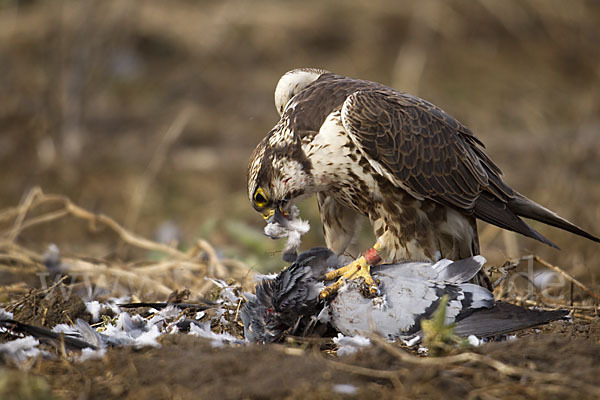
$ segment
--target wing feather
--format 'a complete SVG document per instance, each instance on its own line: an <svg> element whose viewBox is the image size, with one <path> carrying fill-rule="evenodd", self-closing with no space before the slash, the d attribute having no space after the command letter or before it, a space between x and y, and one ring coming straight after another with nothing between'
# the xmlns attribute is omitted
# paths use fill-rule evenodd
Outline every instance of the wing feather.
<svg viewBox="0 0 600 400"><path fill-rule="evenodd" d="M496 180L500 180L499 170L487 156L482 158L481 142L465 127L449 115L434 105L423 100L397 91L380 89L358 91L348 97L344 103L342 110L342 122L355 143L368 158L381 165L395 180L395 184L405 188L420 197L426 197L458 208L471 213L480 194L489 187L490 174Z"/></svg>

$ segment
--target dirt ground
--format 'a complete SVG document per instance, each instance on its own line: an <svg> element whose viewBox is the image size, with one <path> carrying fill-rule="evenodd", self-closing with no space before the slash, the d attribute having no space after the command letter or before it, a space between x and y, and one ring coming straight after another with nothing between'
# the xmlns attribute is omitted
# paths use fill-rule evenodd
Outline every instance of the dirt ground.
<svg viewBox="0 0 600 400"><path fill-rule="evenodd" d="M102 359L75 361L78 351L65 351L54 341L39 346L55 356L33 358L15 370L13 362L5 358L0 381L0 393L4 398L27 399L57 398L62 399L195 399L199 398L250 399L283 398L293 399L314 398L362 398L366 399L425 398L468 398L472 399L517 398L541 399L554 398L597 398L600 394L597 377L600 372L600 321L595 317L584 315L570 320L556 321L542 327L520 331L513 339L497 341L493 340L478 347L456 348L444 357L430 358L417 356L416 349L373 339L373 345L348 356L335 356L336 346L330 338L289 338L282 344L215 345L215 342L182 333L162 335L159 348L108 348ZM80 318L89 319L81 298L74 293L66 303L59 289L46 298L43 290L33 290L23 296L14 298L6 309L14 312L16 320L38 326L50 327ZM227 331L242 340L241 323L230 315L228 325L214 326L213 332ZM15 339L5 332L0 338L0 343Z"/></svg>
<svg viewBox="0 0 600 400"><path fill-rule="evenodd" d="M278 120L272 97L276 82L285 71L299 67L319 67L350 76L378 81L432 101L468 125L483 142L512 187L595 234L600 234L600 51L600 2L590 0L422 1L228 1L209 2L145 0L25 1L0 1L0 252L0 307L14 306L16 320L47 327L89 317L78 297L38 296L49 275L44 254L52 242L57 245L79 297L93 292L100 299L126 295L138 300L165 300L173 290L190 288L192 301L211 296L214 286L206 277L230 280L251 291L255 272L280 271L282 244L262 236L262 220L249 206L245 185L246 163L253 148ZM326 398L532 398L600 398L600 329L598 298L581 289L572 278L595 294L600 292L598 244L537 223L532 226L561 247L561 251L484 224L479 224L482 253L494 267L533 253L564 271L552 293L524 292L528 280L548 268L523 262L496 292L497 297L527 306L571 307L576 317L519 333L518 338L455 351L466 355L438 360L407 358L396 347L379 343L348 357L335 357L330 339L270 345L212 347L209 341L183 334L162 336L160 348L108 349L104 359L75 363L58 348L46 347L57 359L32 359L18 368L10 362L0 361L0 399L48 399ZM302 248L323 244L316 204L313 198L300 204L302 215L312 223ZM371 244L372 236L366 229L357 240L356 252ZM0 342L15 339L3 333Z"/></svg>
<svg viewBox="0 0 600 400"><path fill-rule="evenodd" d="M486 344L471 351L503 363L516 371L498 370L486 364L474 362L433 365L407 363L380 347L375 346L354 355L338 358L321 352L318 345L255 345L236 347L213 347L205 340L182 334L164 336L159 349L109 349L103 359L74 364L61 360L39 360L31 366L30 375L42 377L56 398L119 399L192 399L203 398L244 399L287 398L293 399L314 398L320 399L341 398L387 399L400 398L469 398L473 399L514 398L545 399L549 398L574 399L597 398L599 390L597 378L600 371L600 323L573 322L553 322L540 333L530 330L516 340ZM351 394L342 393L344 385L351 385L354 389Z"/></svg>
<svg viewBox="0 0 600 400"><path fill-rule="evenodd" d="M276 345L233 348L214 348L200 339L180 335L164 338L161 349L109 351L105 359L76 365L67 365L61 361L43 362L34 368L46 378L54 392L62 398L128 398L184 399L207 398L240 399L283 398L361 398L368 399L405 397L410 398L591 398L599 393L590 393L589 386L597 387L597 378L600 371L600 345L568 334L532 335L510 342L488 344L475 351L511 365L539 373L558 374L567 382L558 382L538 376L507 376L487 366L459 369L446 365L416 367L399 360L380 348L374 348L338 361L314 351ZM336 393L335 385L350 384L357 389L353 396ZM397 379L376 378L376 371L393 371ZM350 366L362 367L354 370Z"/></svg>

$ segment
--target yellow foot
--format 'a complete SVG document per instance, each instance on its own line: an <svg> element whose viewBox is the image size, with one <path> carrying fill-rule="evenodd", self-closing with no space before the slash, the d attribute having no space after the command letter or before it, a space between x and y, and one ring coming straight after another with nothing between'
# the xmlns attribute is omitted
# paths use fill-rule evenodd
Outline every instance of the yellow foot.
<svg viewBox="0 0 600 400"><path fill-rule="evenodd" d="M376 245L362 256L353 262L347 265L325 275L325 281L333 280L339 277L338 280L321 291L320 296L323 300L339 290L346 280L363 280L362 293L370 297L379 295L379 290L376 283L370 273L370 264L376 265L380 260L377 251L380 247Z"/></svg>

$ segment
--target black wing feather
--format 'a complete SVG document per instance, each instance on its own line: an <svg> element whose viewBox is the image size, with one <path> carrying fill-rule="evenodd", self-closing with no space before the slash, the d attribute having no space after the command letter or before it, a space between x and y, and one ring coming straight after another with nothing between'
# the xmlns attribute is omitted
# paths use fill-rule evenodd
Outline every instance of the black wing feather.
<svg viewBox="0 0 600 400"><path fill-rule="evenodd" d="M460 336L465 336L474 335L480 337L488 337L513 332L519 330L536 326L567 317L569 312L565 310L545 311L531 310L508 303L497 301L494 307L487 309L476 310L468 316L457 322L453 332Z"/></svg>

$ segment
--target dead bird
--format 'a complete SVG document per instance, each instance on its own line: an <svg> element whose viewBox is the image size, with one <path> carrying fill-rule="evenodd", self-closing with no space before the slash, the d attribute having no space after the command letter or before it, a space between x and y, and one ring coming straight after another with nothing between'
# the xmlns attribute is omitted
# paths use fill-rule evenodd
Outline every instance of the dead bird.
<svg viewBox="0 0 600 400"><path fill-rule="evenodd" d="M323 277L328 270L337 267L340 263L338 257L326 248L315 248L301 254L294 263L273 278L265 279L256 285L256 295L248 295L248 301L240 312L247 340L266 343L281 341L287 335L305 336L312 334L321 334L331 328L336 332L353 335L375 332L389 339L422 336L421 321L430 318L444 296L449 297L446 309L446 324L455 323L455 333L460 336L490 337L546 323L567 316L569 311L536 311L494 300L493 294L485 288L467 282L480 271L486 260L479 255L458 261L442 260L436 263L424 262L408 262L385 265L373 268L373 276L378 279L382 295L375 298L367 298L361 294L362 287L358 282L348 281L334 298L324 300L319 297L320 291L324 288Z"/></svg>
<svg viewBox="0 0 600 400"><path fill-rule="evenodd" d="M319 298L320 290L324 288L322 281L327 270L338 265L338 257L326 248L314 248L299 254L296 261L274 278L265 278L256 285L256 295L244 294L248 300L241 309L240 316L244 325L245 338L250 341L270 343L279 341L288 335L306 336L312 333L317 326L324 327L318 320L318 315L324 306L324 301Z"/></svg>

